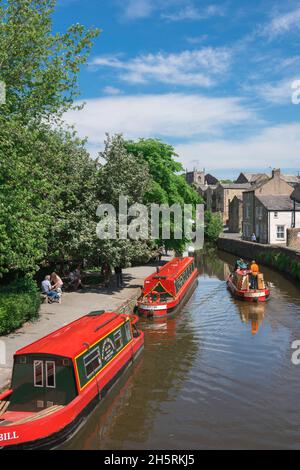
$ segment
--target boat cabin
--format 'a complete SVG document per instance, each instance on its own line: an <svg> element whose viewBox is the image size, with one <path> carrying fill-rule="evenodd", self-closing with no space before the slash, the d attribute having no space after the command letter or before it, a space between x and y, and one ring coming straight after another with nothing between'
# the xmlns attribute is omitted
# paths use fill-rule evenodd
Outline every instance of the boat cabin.
<svg viewBox="0 0 300 470"><path fill-rule="evenodd" d="M88 386L103 369L107 367L114 358L139 334L134 324L130 321L130 317L110 312L99 311L91 313L22 349L15 354L11 388L13 392L10 398L9 411L21 411L36 412L57 405L64 406L68 404Z"/></svg>
<svg viewBox="0 0 300 470"><path fill-rule="evenodd" d="M186 257L184 258L175 258L163 266L160 271L149 276L145 281L143 291L143 296L148 300L154 302L165 302L174 299L182 290L194 273L196 268L194 257Z"/></svg>

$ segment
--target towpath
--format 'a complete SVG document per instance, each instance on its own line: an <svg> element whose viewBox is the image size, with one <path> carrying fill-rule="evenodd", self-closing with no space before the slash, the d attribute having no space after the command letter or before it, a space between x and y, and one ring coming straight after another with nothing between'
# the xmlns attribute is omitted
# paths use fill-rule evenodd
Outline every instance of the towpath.
<svg viewBox="0 0 300 470"><path fill-rule="evenodd" d="M132 307L139 294L145 277L155 272L157 264L149 264L149 265L134 267L123 270L124 283L125 287L121 289L116 289L116 284L113 278L110 288L96 289L84 289L80 291L72 293L64 293L62 304L45 304L41 306L39 318L35 321L26 323L22 328L6 336L0 336L0 348L5 347L5 363L0 363L0 390L6 387L10 380L13 362L13 355L15 351L29 344L84 315L94 310L100 310L125 311ZM161 262L169 261L169 258L164 257ZM1 354L0 359L3 359Z"/></svg>

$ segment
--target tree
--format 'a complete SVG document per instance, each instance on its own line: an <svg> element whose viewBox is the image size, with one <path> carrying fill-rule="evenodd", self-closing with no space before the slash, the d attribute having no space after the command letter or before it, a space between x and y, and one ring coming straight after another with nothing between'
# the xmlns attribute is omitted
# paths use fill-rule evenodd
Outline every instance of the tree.
<svg viewBox="0 0 300 470"><path fill-rule="evenodd" d="M146 163L137 159L133 154L129 153L126 149L124 139L120 134L113 137L107 136L104 151L100 153L100 158L105 163L101 166L98 177L98 197L99 203L106 204L110 204L115 208L117 217L117 237L119 234L119 197L122 196L126 197L128 201L128 206L138 203L143 203L147 189L151 183L148 167ZM116 266L128 266L136 262L146 261L150 258L153 245L150 240L140 240L122 239L112 239L99 241L99 253L102 262L107 262L111 265ZM126 218L127 226L131 222L130 218Z"/></svg>
<svg viewBox="0 0 300 470"><path fill-rule="evenodd" d="M207 241L216 242L223 230L223 224L222 219L219 213L213 213L210 211L206 211L205 214L205 238Z"/></svg>
<svg viewBox="0 0 300 470"><path fill-rule="evenodd" d="M174 160L177 156L173 147L159 140L153 139L140 139L138 142L128 141L125 144L127 150L148 166L151 177L151 183L145 195L144 199L145 203L167 204L171 206L174 204L180 204L183 209L185 203L194 205L203 203L202 199L196 191L186 183L185 177L181 174L183 170L181 163ZM181 240L176 240L174 236L175 229L174 224L174 220L171 216L171 240L157 240L158 244L164 243L167 248L179 252L183 252L189 240L185 238Z"/></svg>
<svg viewBox="0 0 300 470"><path fill-rule="evenodd" d="M53 129L53 121L59 124L62 113L73 106L73 101L77 94L77 75L80 67L86 60L92 44L99 31L95 30L86 31L82 25L73 25L63 34L52 34L52 15L56 0L0 0L0 43L0 79L6 83L6 103L0 107L0 276L10 270L16 272L34 272L42 261L71 253L87 245L83 219L91 209L88 186L94 167L82 145L71 133Z"/></svg>
<svg viewBox="0 0 300 470"><path fill-rule="evenodd" d="M78 24L70 26L65 33L52 34L52 16L57 0L0 0L0 14L1 18L0 31L0 80L5 81L7 91L6 104L1 107L1 113L10 119L16 117L26 124L56 117L72 107L74 99L77 95L77 76L81 65L85 63L91 48L93 39L99 34L99 30L95 29L86 31L84 27Z"/></svg>

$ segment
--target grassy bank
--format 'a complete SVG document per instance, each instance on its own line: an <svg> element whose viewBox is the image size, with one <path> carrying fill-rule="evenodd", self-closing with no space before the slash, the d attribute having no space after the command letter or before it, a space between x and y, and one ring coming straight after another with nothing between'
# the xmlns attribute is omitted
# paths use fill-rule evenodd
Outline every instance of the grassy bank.
<svg viewBox="0 0 300 470"><path fill-rule="evenodd" d="M5 335L15 330L23 325L27 321L37 318L40 305L40 295L36 283L31 278L28 277L19 279L8 285L0 288L0 335Z"/></svg>
<svg viewBox="0 0 300 470"><path fill-rule="evenodd" d="M261 261L262 263L271 267L281 272L286 272L290 274L295 280L300 280L300 262L296 260L292 259L284 253L269 253L261 252L260 255Z"/></svg>

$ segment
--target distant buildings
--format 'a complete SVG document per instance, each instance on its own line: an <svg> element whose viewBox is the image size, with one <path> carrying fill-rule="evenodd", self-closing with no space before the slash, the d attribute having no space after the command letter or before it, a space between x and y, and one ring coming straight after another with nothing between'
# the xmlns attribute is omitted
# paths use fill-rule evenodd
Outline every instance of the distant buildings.
<svg viewBox="0 0 300 470"><path fill-rule="evenodd" d="M300 176L282 174L280 169L274 169L271 175L264 173L257 173L241 172L236 181L232 183L222 183L211 175L206 175L204 171L195 170L186 174L187 181L196 188L205 201L207 209L213 212L219 212L225 226L229 232L242 234L243 239L250 241L254 233L258 242L265 244L285 244L300 250Z"/></svg>

